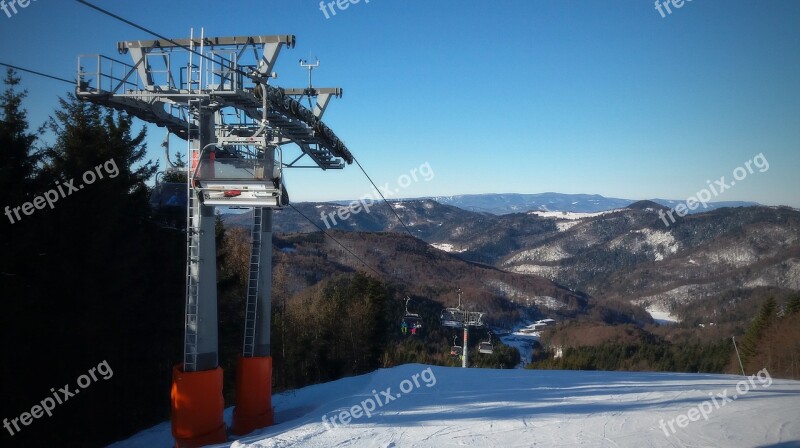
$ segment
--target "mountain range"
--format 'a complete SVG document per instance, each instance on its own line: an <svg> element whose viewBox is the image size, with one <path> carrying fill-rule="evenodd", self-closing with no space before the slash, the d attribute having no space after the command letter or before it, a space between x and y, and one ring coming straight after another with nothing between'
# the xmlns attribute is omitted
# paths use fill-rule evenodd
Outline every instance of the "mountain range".
<svg viewBox="0 0 800 448"><path fill-rule="evenodd" d="M442 204L455 206L466 210L496 214L522 213L535 210L546 211L558 211L590 213L625 208L638 200L605 197L600 195L580 194L567 194L548 192L537 194L476 194L434 197L430 198ZM708 202L708 208L699 208L690 213L713 210L724 207L754 206L759 204L754 202L736 201ZM652 201L671 208L684 201L665 199L652 199Z"/></svg>
<svg viewBox="0 0 800 448"><path fill-rule="evenodd" d="M671 313L690 325L746 321L766 294L783 298L800 289L800 212L787 207L726 207L678 218L675 223L665 222L658 213L666 207L653 201L638 201L619 209L588 212L556 211L533 211L499 214L466 210L431 199L392 202L393 210L380 202L343 220L337 217L343 206L332 203L297 203L296 211L289 208L275 212L274 230L286 238L300 238L305 246L311 242L305 237L288 235L317 232L327 222L338 240L383 272L413 282L416 277L432 281L436 288L415 288L415 293L438 300L438 294L457 283L469 283L485 304L499 298L514 303L535 303L541 315L561 310L565 313L586 312L601 303L626 313L628 319L639 319L642 310ZM318 240L308 254L318 258L314 263L335 260L349 269L363 269L360 262L329 241L322 245ZM250 214L225 216L228 226L249 226ZM406 227L415 239L405 235Z"/></svg>

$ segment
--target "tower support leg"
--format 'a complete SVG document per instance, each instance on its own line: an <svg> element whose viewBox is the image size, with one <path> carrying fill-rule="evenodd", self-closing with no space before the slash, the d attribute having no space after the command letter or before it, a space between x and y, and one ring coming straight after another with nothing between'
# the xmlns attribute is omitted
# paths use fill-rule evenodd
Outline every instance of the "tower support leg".
<svg viewBox="0 0 800 448"><path fill-rule="evenodd" d="M184 362L174 367L171 396L171 413L172 431L176 448L192 448L227 441L225 424L223 419L224 401L222 390L223 382L223 373L218 360L218 334L215 223L214 207L203 206L193 190L190 176L188 205L187 284L184 348ZM200 109L199 118L199 139L193 139L190 160L195 161L193 155L213 140L214 116L212 112Z"/></svg>
<svg viewBox="0 0 800 448"><path fill-rule="evenodd" d="M233 421L233 433L239 435L247 434L257 429L272 425L275 420L271 400L272 363L270 337L271 323L272 259L272 209L263 208L259 253L258 310L255 332L255 339L252 357L241 357L237 364L236 404Z"/></svg>
<svg viewBox="0 0 800 448"><path fill-rule="evenodd" d="M468 343L469 327L468 325L464 325L464 338L463 349L462 364L462 368L467 368L468 366Z"/></svg>

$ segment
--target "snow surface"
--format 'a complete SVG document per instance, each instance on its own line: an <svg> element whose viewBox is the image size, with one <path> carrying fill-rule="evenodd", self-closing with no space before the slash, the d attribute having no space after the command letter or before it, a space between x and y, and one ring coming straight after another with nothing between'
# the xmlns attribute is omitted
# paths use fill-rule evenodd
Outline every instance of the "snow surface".
<svg viewBox="0 0 800 448"><path fill-rule="evenodd" d="M501 336L500 339L505 345L517 348L520 354L520 364L515 368L523 368L525 364L531 363L534 346L534 342L538 340L538 337L534 338L530 335L526 335L519 337L517 333L513 333L513 334Z"/></svg>
<svg viewBox="0 0 800 448"><path fill-rule="evenodd" d="M455 248L452 244L448 243L431 243L430 246L443 251L452 253L453 252L460 253L464 252L468 250L468 248L456 249Z"/></svg>
<svg viewBox="0 0 800 448"><path fill-rule="evenodd" d="M558 231L561 232L567 231L579 223L579 221L577 220L573 220L569 221L560 221L556 222L556 226Z"/></svg>
<svg viewBox="0 0 800 448"><path fill-rule="evenodd" d="M562 248L560 244L554 244L552 245L546 245L526 250L521 251L508 259L505 263L506 265L516 263L527 262L542 263L559 261L571 257L572 255Z"/></svg>
<svg viewBox="0 0 800 448"><path fill-rule="evenodd" d="M464 369L409 364L273 396L276 425L220 446L240 447L379 447L383 448L472 446L477 447L707 447L800 446L800 382L772 379L771 385L756 378L748 392L707 413L707 420L700 417L680 427L676 421L711 400L710 395L737 396L736 385L743 377L726 375L656 373ZM344 426L326 428L321 419L348 410L388 388L396 398L373 412L371 418L364 415ZM111 446L117 448L127 447L168 448L172 443L168 421ZM416 375L436 381L420 381L406 393L400 393L400 384ZM659 424L662 419L665 425L671 420L676 431L667 436ZM229 424L232 410L228 409L224 415Z"/></svg>
<svg viewBox="0 0 800 448"><path fill-rule="evenodd" d="M528 214L536 215L541 217L550 218L557 218L567 220L576 220L599 216L620 211L618 208L613 210L610 210L598 212L576 212L554 211L544 211L538 210L529 212Z"/></svg>
<svg viewBox="0 0 800 448"><path fill-rule="evenodd" d="M671 314L667 311L662 311L648 308L647 311L656 322L657 323L662 325L666 324L670 324L680 322L680 320L678 317Z"/></svg>
<svg viewBox="0 0 800 448"><path fill-rule="evenodd" d="M636 230L618 237L613 240L609 243L609 248L614 249L623 246L627 246L632 253L639 253L648 249L652 251L655 261L662 261L666 256L677 253L680 248L680 244L675 239L673 235L668 231L653 230L648 228Z"/></svg>

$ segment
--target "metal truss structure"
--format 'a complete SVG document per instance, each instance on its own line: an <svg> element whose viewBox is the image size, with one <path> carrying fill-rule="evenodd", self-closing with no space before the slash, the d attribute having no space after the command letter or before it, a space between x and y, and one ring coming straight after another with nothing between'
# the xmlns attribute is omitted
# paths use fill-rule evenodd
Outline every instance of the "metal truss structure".
<svg viewBox="0 0 800 448"><path fill-rule="evenodd" d="M294 35L268 35L198 38L119 41L117 51L131 56L131 64L100 55L79 55L77 97L126 113L163 128L188 142L187 191L187 252L184 362L173 370L173 431L178 447L224 441L225 429L219 400L222 383L218 357L218 340L214 208L218 206L254 207L252 243L245 316L245 334L242 357L237 367L237 406L234 416L234 433L243 434L272 423L270 338L271 296L272 210L289 204L283 174L285 168L341 169L353 162L353 155L322 119L332 98L342 97L341 88L281 88L270 85L281 49L295 47ZM291 151L299 149L298 155L288 157Z"/></svg>

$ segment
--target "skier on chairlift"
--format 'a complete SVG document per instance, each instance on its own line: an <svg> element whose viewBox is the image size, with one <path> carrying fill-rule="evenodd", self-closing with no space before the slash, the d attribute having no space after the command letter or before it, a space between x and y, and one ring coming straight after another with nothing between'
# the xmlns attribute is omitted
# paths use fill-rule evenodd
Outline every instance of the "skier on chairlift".
<svg viewBox="0 0 800 448"><path fill-rule="evenodd" d="M401 326L402 334L407 334L408 328L408 324L404 321L403 321Z"/></svg>

